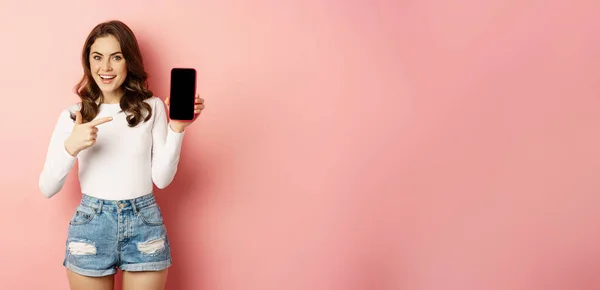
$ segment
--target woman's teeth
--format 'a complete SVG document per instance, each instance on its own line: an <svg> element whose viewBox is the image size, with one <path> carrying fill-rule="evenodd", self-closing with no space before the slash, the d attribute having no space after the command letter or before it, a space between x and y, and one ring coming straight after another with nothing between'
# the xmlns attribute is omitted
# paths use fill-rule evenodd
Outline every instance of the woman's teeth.
<svg viewBox="0 0 600 290"><path fill-rule="evenodd" d="M101 75L99 76L103 79L112 79L116 77L117 76L112 75L114 76L107 76Z"/></svg>

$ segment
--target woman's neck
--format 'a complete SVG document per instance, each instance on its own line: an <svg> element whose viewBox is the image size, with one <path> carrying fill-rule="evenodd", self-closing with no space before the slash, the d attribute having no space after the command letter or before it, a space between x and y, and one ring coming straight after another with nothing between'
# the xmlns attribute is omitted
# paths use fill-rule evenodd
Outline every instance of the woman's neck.
<svg viewBox="0 0 600 290"><path fill-rule="evenodd" d="M106 104L116 104L120 103L121 97L122 99L123 94L121 90L119 90L114 92L108 93L102 93L101 102L101 103Z"/></svg>

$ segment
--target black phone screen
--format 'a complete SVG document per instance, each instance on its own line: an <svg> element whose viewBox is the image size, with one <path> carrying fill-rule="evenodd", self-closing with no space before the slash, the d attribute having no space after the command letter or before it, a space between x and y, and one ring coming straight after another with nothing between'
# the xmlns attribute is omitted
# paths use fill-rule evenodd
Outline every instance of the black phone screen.
<svg viewBox="0 0 600 290"><path fill-rule="evenodd" d="M196 87L196 73L195 69L189 68L173 68L171 71L170 98L170 103L169 108L170 114L170 119L181 120L193 120L194 118L195 95Z"/></svg>

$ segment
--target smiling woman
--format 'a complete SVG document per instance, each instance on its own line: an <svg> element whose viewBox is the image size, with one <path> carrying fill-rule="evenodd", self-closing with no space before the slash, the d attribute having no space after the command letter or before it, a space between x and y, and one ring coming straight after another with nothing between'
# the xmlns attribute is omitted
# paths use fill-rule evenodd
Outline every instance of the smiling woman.
<svg viewBox="0 0 600 290"><path fill-rule="evenodd" d="M98 84L102 88L104 100L105 103L110 103L110 99L116 99L116 95L122 94L120 87L127 76L127 68L118 40L114 36L110 35L100 38L98 38L91 47L90 62L90 67L93 75ZM102 48L109 50L103 53L98 51Z"/></svg>
<svg viewBox="0 0 600 290"><path fill-rule="evenodd" d="M147 87L147 74L144 68L143 61L136 37L129 27L117 21L113 21L100 24L93 29L86 40L82 54L82 62L84 74L81 80L76 86L76 90L82 101L82 107L81 112L84 122L92 120L98 113L98 105L102 103L110 104L120 102L123 109L132 113L126 118L130 126L136 126L141 120L148 121L152 115L152 107L143 101L152 97L153 93ZM149 113L143 118L143 111ZM120 98L123 94L125 98ZM75 119L74 114L71 119Z"/></svg>
<svg viewBox="0 0 600 290"><path fill-rule="evenodd" d="M164 103L147 88L147 78L137 41L132 31L121 21L111 21L100 24L93 29L85 42L82 58L84 74L76 89L81 102L62 111L53 132L43 169L39 178L39 187L44 196L50 198L62 189L66 178L75 161L79 161L79 180L82 193L81 203L77 206L69 223L63 264L66 268L71 289L102 290L113 289L114 275L120 268L123 272L123 290L138 289L157 290L165 288L167 269L172 265L169 239L160 209L154 197L153 184L162 189L171 183L177 170L185 128L195 121L168 120L169 115ZM202 99L197 95L195 113L199 115L204 107ZM102 129L99 135L99 125Z"/></svg>

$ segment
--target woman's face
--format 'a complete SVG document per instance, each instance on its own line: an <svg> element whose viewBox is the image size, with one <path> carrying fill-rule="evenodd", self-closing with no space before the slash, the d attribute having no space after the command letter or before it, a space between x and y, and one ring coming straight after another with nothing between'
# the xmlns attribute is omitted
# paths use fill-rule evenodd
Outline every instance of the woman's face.
<svg viewBox="0 0 600 290"><path fill-rule="evenodd" d="M91 47L90 52L89 59L92 76L100 89L105 96L115 94L122 92L121 87L127 76L127 66L118 40L114 36L111 35L97 38Z"/></svg>

